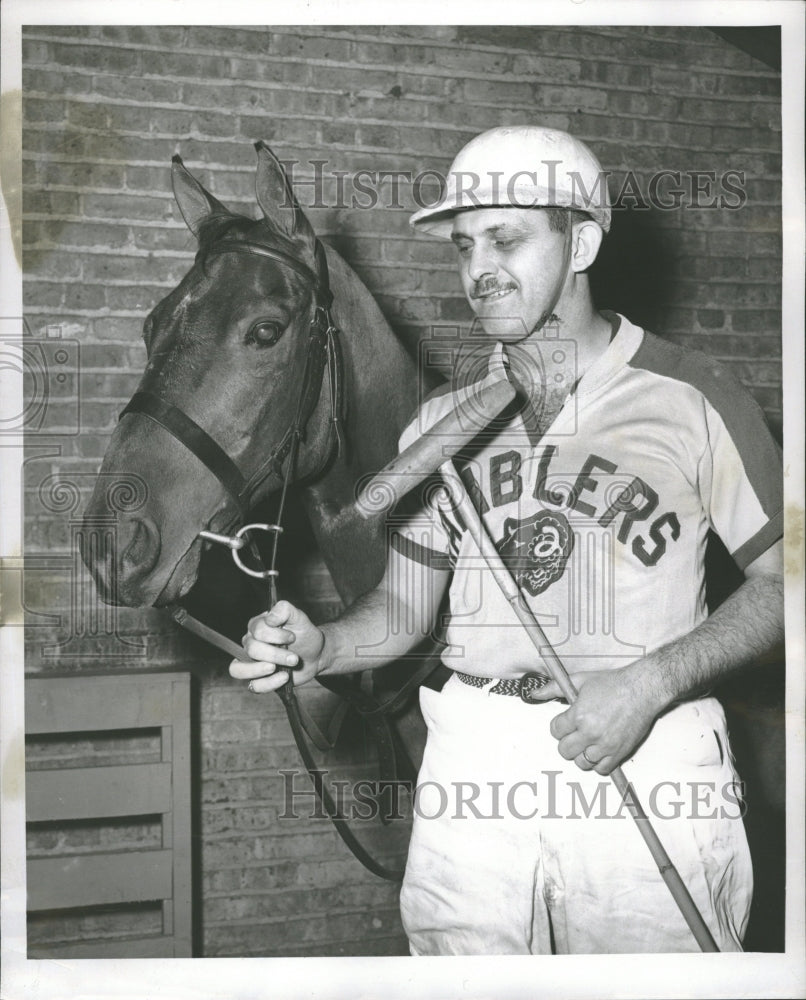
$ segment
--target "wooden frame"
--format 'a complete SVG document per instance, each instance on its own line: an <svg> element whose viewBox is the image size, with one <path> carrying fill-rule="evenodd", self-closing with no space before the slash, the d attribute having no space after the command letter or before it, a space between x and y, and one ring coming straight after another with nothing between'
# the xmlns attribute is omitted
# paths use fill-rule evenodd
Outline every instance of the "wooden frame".
<svg viewBox="0 0 806 1000"><path fill-rule="evenodd" d="M159 729L160 761L106 766L58 767L26 772L26 821L34 822L160 815L161 849L109 850L28 859L27 871L28 912L158 900L162 908L162 934L36 946L36 957L191 957L192 949L190 731L190 674L174 672L140 671L121 673L37 674L26 678L26 734L34 736Z"/></svg>

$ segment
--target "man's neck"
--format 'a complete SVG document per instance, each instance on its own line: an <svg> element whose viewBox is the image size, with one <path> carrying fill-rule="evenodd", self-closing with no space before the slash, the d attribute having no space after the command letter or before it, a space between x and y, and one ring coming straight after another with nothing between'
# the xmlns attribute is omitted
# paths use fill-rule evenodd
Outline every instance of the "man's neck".
<svg viewBox="0 0 806 1000"><path fill-rule="evenodd" d="M587 309L574 312L564 309L561 315L552 315L543 326L518 344L518 350L514 353L520 356L533 357L535 362L544 370L557 368L557 348L567 344L566 359L570 364L572 357L574 372L572 381L574 385L585 373L606 351L612 338L613 330L611 323L590 305ZM517 371L512 373L517 377Z"/></svg>

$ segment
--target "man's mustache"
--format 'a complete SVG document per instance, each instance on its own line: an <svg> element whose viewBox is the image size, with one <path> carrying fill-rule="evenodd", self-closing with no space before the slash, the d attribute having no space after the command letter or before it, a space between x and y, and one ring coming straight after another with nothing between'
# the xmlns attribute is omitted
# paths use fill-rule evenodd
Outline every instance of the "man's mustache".
<svg viewBox="0 0 806 1000"><path fill-rule="evenodd" d="M481 279L481 280L474 285L470 293L470 299L476 299L485 297L497 292L515 290L516 284L509 282L501 284L494 278Z"/></svg>

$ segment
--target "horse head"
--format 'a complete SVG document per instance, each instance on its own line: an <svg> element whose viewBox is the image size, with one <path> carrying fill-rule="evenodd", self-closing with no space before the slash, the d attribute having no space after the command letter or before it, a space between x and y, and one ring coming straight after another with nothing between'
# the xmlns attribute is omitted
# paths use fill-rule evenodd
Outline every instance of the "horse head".
<svg viewBox="0 0 806 1000"><path fill-rule="evenodd" d="M326 257L323 249L293 195L281 165L265 144L257 143L256 196L263 216L256 221L229 211L192 176L176 156L172 168L174 194L184 220L199 244L194 264L178 286L155 306L143 325L148 362L137 391L113 433L96 486L85 514L85 525L109 516L107 483L137 477L146 487L142 505L116 512L115 542L107 550L83 552L104 601L136 606L170 604L187 592L196 580L202 547L199 530L229 533L248 507L282 484L284 463L294 460L295 478L314 477L331 459L337 403L333 366ZM290 436L295 420L299 434L299 452Z"/></svg>

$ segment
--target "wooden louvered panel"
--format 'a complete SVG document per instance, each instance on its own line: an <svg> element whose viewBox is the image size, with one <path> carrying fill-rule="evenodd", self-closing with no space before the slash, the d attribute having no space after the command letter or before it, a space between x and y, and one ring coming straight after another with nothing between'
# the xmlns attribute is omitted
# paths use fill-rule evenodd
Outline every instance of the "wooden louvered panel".
<svg viewBox="0 0 806 1000"><path fill-rule="evenodd" d="M161 727L173 723L173 706L169 690L166 698L166 688L170 688L170 674L132 672L116 674L95 675L91 674L45 675L29 678L26 684L26 731L29 735L71 732L96 732L120 729ZM75 697L80 686L80 697Z"/></svg>
<svg viewBox="0 0 806 1000"><path fill-rule="evenodd" d="M132 927L132 936L112 935L87 941L53 940L32 944L28 957L189 957L192 953L190 742L190 676L186 673L152 671L36 675L26 678L26 730L29 736L78 738L91 743L94 734L124 739L141 730L152 730L158 734L160 761L87 766L88 752L82 749L82 767L38 767L26 773L26 810L28 823L56 826L74 821L91 826L128 817L159 816L162 849L98 850L28 858L28 910L45 922L60 911L81 917L82 909L95 906L113 906L159 902L164 930L162 936Z"/></svg>
<svg viewBox="0 0 806 1000"><path fill-rule="evenodd" d="M51 858L29 859L28 864L28 909L33 910L48 910L68 906L72 908L106 904L166 899L172 896L172 852L167 850L81 854Z"/></svg>
<svg viewBox="0 0 806 1000"><path fill-rule="evenodd" d="M26 779L26 818L28 822L149 815L169 812L171 808L172 776L170 763L66 769L29 772Z"/></svg>
<svg viewBox="0 0 806 1000"><path fill-rule="evenodd" d="M162 958L175 957L177 953L174 938L162 936L145 936L138 938L125 938L88 942L73 942L57 945L38 945L37 950L37 958L45 959L66 958L119 958L123 956L127 958Z"/></svg>

